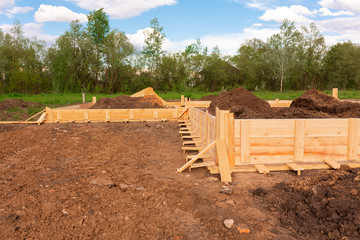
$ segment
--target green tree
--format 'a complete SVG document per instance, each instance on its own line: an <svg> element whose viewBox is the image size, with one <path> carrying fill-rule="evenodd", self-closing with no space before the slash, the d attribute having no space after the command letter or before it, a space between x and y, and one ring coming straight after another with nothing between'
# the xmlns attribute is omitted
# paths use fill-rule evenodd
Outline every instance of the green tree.
<svg viewBox="0 0 360 240"><path fill-rule="evenodd" d="M125 34L115 29L108 34L104 40L104 45L103 50L104 54L104 58L106 69L105 74L104 81L106 85L105 87L107 92L112 93L118 91L128 91L130 88L132 73L132 68L129 61L128 57L134 53L134 47L129 41Z"/></svg>
<svg viewBox="0 0 360 240"><path fill-rule="evenodd" d="M299 62L302 62L302 69L303 75L301 78L303 82L302 84L302 88L314 88L319 85L318 81L320 81L321 75L321 71L323 60L326 50L325 40L323 36L318 29L314 23L311 23L308 28L304 26L302 28L302 33L304 37L302 45L303 49L303 54L298 57Z"/></svg>
<svg viewBox="0 0 360 240"><path fill-rule="evenodd" d="M96 80L101 80L101 74L104 73L104 68L102 59L103 57L103 52L104 42L108 33L110 30L109 19L107 14L103 11L103 7L102 9L92 11L89 15L87 15L88 20L87 27L88 34L95 44L96 48L96 57L92 65L92 71Z"/></svg>
<svg viewBox="0 0 360 240"><path fill-rule="evenodd" d="M324 59L324 65L323 69L324 75L324 86L327 88L331 88L335 87L345 89L359 89L360 85L360 66L359 62L360 56L360 46L349 41L342 43L338 43L330 48L326 55Z"/></svg>
<svg viewBox="0 0 360 240"><path fill-rule="evenodd" d="M145 44L142 51L143 59L143 63L144 65L148 70L152 78L156 77L154 75L160 63L160 59L162 54L164 53L162 49L162 46L165 40L165 36L164 29L160 24L157 18L156 17L150 21L150 29L145 30L144 34L145 38L144 40Z"/></svg>
<svg viewBox="0 0 360 240"><path fill-rule="evenodd" d="M269 57L273 65L275 76L280 83L280 91L284 90L283 89L284 82L290 78L290 71L294 65L297 60L297 56L299 47L299 43L301 43L302 35L295 27L295 23L285 19L280 27L280 33L272 35L268 42L269 46Z"/></svg>
<svg viewBox="0 0 360 240"><path fill-rule="evenodd" d="M71 92L90 91L95 90L96 80L91 70L96 60L96 46L82 26L79 21L75 21L70 24L70 30L65 32L64 34L57 38L56 43L48 50L47 57L47 61L52 78L53 90L59 92Z"/></svg>

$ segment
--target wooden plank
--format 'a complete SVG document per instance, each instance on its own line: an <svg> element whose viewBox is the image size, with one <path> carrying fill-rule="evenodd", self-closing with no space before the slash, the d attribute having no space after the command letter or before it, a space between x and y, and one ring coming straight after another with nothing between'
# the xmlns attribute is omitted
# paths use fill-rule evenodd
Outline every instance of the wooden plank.
<svg viewBox="0 0 360 240"><path fill-rule="evenodd" d="M256 129L270 129L268 128L277 129L284 129L282 128L289 129L293 129L294 127L294 122L297 120L293 119L257 119L253 120L247 120L251 122L251 130ZM243 120L243 121L247 121L245 120Z"/></svg>
<svg viewBox="0 0 360 240"><path fill-rule="evenodd" d="M228 122L227 127L228 125L227 132L227 147L229 160L229 164L230 168L236 167L235 166L235 151L234 132L234 113L227 113L228 117Z"/></svg>
<svg viewBox="0 0 360 240"><path fill-rule="evenodd" d="M222 182L228 183L232 181L231 177L231 173L229 163L226 145L225 142L226 141L222 139L218 139L216 142L216 148L218 163L220 173L220 177Z"/></svg>
<svg viewBox="0 0 360 240"><path fill-rule="evenodd" d="M264 148L263 146L259 147L258 146L252 147L251 145L250 150L250 155L254 156L257 155L290 155L294 154L294 148L292 147L281 147L283 146L269 147L265 146Z"/></svg>
<svg viewBox="0 0 360 240"><path fill-rule="evenodd" d="M336 162L338 161L330 160L325 160L323 161L331 167L331 168L335 169L339 169L340 167L340 163Z"/></svg>
<svg viewBox="0 0 360 240"><path fill-rule="evenodd" d="M186 139L190 139L199 138L199 136L195 135L185 135L181 136L182 140Z"/></svg>
<svg viewBox="0 0 360 240"><path fill-rule="evenodd" d="M264 128L262 129L258 128L256 129L251 129L251 137L290 137L294 137L294 128L281 128L277 129L275 128ZM245 123L247 123L249 124L250 122L245 121Z"/></svg>
<svg viewBox="0 0 360 240"><path fill-rule="evenodd" d="M270 171L269 170L265 165L261 164L255 164L254 166L259 173L264 174L268 174Z"/></svg>
<svg viewBox="0 0 360 240"><path fill-rule="evenodd" d="M180 119L185 113L186 112L189 110L189 107L186 107L177 118L178 119Z"/></svg>
<svg viewBox="0 0 360 240"><path fill-rule="evenodd" d="M202 156L206 153L213 147L216 145L216 141L213 142L206 147L193 158L190 160L180 168L177 169L177 172L181 173L183 171L187 168Z"/></svg>
<svg viewBox="0 0 360 240"><path fill-rule="evenodd" d="M342 127L337 127L342 125L333 125L333 127L331 128L308 128L307 124L306 126L305 133L305 137L322 137L341 136L348 136L348 128Z"/></svg>
<svg viewBox="0 0 360 240"><path fill-rule="evenodd" d="M200 151L204 149L204 147L202 146L186 146L182 147L182 150L185 151Z"/></svg>
<svg viewBox="0 0 360 240"><path fill-rule="evenodd" d="M340 155L346 155L347 153L348 147L346 146L305 146L304 151L305 154L322 154L335 155L333 156Z"/></svg>
<svg viewBox="0 0 360 240"><path fill-rule="evenodd" d="M240 144L241 152L240 151L241 161L242 163L246 163L250 162L250 122L248 121L242 121L241 124Z"/></svg>
<svg viewBox="0 0 360 240"><path fill-rule="evenodd" d="M305 122L306 128L312 128L316 129L327 128L333 128L336 126L340 126L346 128L348 128L348 120L339 118L340 119L305 119Z"/></svg>
<svg viewBox="0 0 360 240"><path fill-rule="evenodd" d="M359 141L358 143L359 135L359 119L351 118L347 121L349 121L348 136L348 153L347 151L348 156L348 160L357 160L358 158L358 147Z"/></svg>
<svg viewBox="0 0 360 240"><path fill-rule="evenodd" d="M37 121L38 125L42 124L44 121L47 114L47 112L43 112L39 119Z"/></svg>
<svg viewBox="0 0 360 240"><path fill-rule="evenodd" d="M304 153L305 135L305 120L301 119L302 120L297 119L296 121L295 119L295 128L294 151L294 161L299 162L303 160Z"/></svg>
<svg viewBox="0 0 360 240"><path fill-rule="evenodd" d="M338 136L336 137L306 137L305 140L305 146L347 146L348 144L348 136Z"/></svg>
<svg viewBox="0 0 360 240"><path fill-rule="evenodd" d="M195 144L202 143L202 141L200 140L196 140L198 141L185 141L183 142L183 146L186 145Z"/></svg>
<svg viewBox="0 0 360 240"><path fill-rule="evenodd" d="M254 146L254 147L258 146L259 147L263 146L264 147L276 147L280 146L289 147L293 147L294 145L294 138L290 137L279 138L269 137L257 137L255 138L251 137L250 140L250 146ZM236 146L240 146L240 136L239 138L235 138L235 144Z"/></svg>
<svg viewBox="0 0 360 240"><path fill-rule="evenodd" d="M207 167L210 166L215 166L215 164L216 166L215 161L206 161L208 162L194 163L188 168L194 169L193 168Z"/></svg>
<svg viewBox="0 0 360 240"><path fill-rule="evenodd" d="M287 163L286 166L288 166L291 170L296 171L298 175L301 175L301 171L305 170L304 168L296 163Z"/></svg>
<svg viewBox="0 0 360 240"><path fill-rule="evenodd" d="M293 160L293 154L289 155L251 155L250 157L250 161L246 163L249 164L247 163L259 164L277 163L281 163L292 162ZM240 161L240 163L237 162L236 164L244 164L244 163Z"/></svg>
<svg viewBox="0 0 360 240"><path fill-rule="evenodd" d="M179 134L195 134L195 132L193 131L179 131Z"/></svg>
<svg viewBox="0 0 360 240"><path fill-rule="evenodd" d="M39 112L27 119L24 121L28 121L37 116L41 114L47 110L45 109Z"/></svg>
<svg viewBox="0 0 360 240"><path fill-rule="evenodd" d="M203 156L199 157L199 159L204 159L202 160L207 159L211 159L215 157L212 155L201 155ZM187 155L186 157L186 161L187 161L195 157L197 155Z"/></svg>
<svg viewBox="0 0 360 240"><path fill-rule="evenodd" d="M188 131L192 129L191 127L182 127L181 126L180 131Z"/></svg>
<svg viewBox="0 0 360 240"><path fill-rule="evenodd" d="M38 122L36 121L0 121L0 124L38 124Z"/></svg>

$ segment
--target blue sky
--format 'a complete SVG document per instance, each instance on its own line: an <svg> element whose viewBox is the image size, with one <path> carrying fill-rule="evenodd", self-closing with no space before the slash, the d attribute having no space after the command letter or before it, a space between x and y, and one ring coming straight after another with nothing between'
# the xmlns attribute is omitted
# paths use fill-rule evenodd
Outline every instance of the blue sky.
<svg viewBox="0 0 360 240"><path fill-rule="evenodd" d="M287 18L296 22L297 26L303 25L308 26L311 22L315 23L325 37L327 45L332 45L340 41L350 40L356 43L360 43L360 1L354 0L320 0L316 1L296 0L280 1L274 0L127 0L9 0L0 0L0 28L7 33L15 21L19 21L23 26L25 35L29 37L35 36L52 44L56 38L68 29L70 21L78 19L86 26L86 14L95 9L103 8L110 17L111 28L117 28L126 33L131 42L139 49L143 46L143 31L148 27L151 19L157 17L164 28L167 39L163 47L169 51L182 50L197 39L201 40L203 44L211 48L217 45L224 54L233 54L245 40L256 37L265 40L279 30L279 25L283 19Z"/></svg>

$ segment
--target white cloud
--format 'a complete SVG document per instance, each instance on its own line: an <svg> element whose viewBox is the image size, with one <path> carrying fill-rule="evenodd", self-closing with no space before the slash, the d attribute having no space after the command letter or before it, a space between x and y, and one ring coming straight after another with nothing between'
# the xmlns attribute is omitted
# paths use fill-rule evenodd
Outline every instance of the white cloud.
<svg viewBox="0 0 360 240"><path fill-rule="evenodd" d="M268 21L275 20L273 21L281 22L285 19L287 19L291 21L295 21L297 23L310 23L311 21L312 20L304 16L308 16L313 14L313 13L305 7L298 5L293 5L289 7L278 7L275 9L271 9L266 11L260 18L261 20Z"/></svg>
<svg viewBox="0 0 360 240"><path fill-rule="evenodd" d="M176 4L178 2L175 0L68 0L66 1L76 2L78 6L84 9L91 11L97 9L104 8L104 11L114 19L124 19L134 17L139 15L144 12L148 11L151 9L163 6L168 6Z"/></svg>
<svg viewBox="0 0 360 240"><path fill-rule="evenodd" d="M22 25L22 29L25 37L30 38L36 37L37 39L42 40L46 42L50 45L50 44L54 43L57 37L57 36L45 34L42 29L43 28L43 24L35 23L27 23ZM3 32L10 33L11 29L12 29L13 25L9 24L2 24L4 25L0 25L0 29L1 28Z"/></svg>
<svg viewBox="0 0 360 240"><path fill-rule="evenodd" d="M341 11L333 12L331 11L327 8L321 8L316 12L319 12L321 16L334 16L334 17L346 15L348 16L352 16L355 14L349 11Z"/></svg>
<svg viewBox="0 0 360 240"><path fill-rule="evenodd" d="M246 40L256 38L266 41L270 36L278 32L280 30L270 28L258 29L250 27L245 29L242 33L225 34L221 35L213 34L204 36L199 39L205 47L206 45L210 51L216 46L218 46L222 54L235 54L238 49ZM166 38L164 42L163 48L168 51L175 52L180 50L184 50L187 45L194 43L197 39L187 39L180 41L173 41L167 38ZM144 29L139 29L136 33L132 34L126 34L130 41L135 46L137 50L141 50L144 45L144 36L143 32L149 28Z"/></svg>
<svg viewBox="0 0 360 240"><path fill-rule="evenodd" d="M0 14L2 9L7 9L15 5L15 1L13 0L0 0Z"/></svg>
<svg viewBox="0 0 360 240"><path fill-rule="evenodd" d="M356 0L322 0L317 3L323 7L334 9L345 10L353 12L360 13L360 1Z"/></svg>
<svg viewBox="0 0 360 240"><path fill-rule="evenodd" d="M33 8L31 7L13 7L13 8L6 11L6 15L10 18L14 16L15 14L22 13L26 13L33 10Z"/></svg>
<svg viewBox="0 0 360 240"><path fill-rule="evenodd" d="M47 5L41 4L39 8L35 13L34 17L36 21L40 23L45 22L55 21L56 22L70 22L75 20L79 20L82 23L87 22L87 18L85 14L81 13L76 13L69 9L63 6L57 6Z"/></svg>

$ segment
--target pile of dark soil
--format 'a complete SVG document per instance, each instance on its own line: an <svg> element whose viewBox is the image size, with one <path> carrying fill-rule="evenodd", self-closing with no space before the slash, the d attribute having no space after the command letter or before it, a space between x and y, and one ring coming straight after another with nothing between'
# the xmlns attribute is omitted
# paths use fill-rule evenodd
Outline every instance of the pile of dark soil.
<svg viewBox="0 0 360 240"><path fill-rule="evenodd" d="M139 97L132 97L124 95L123 95L112 98L100 98L98 102L93 106L90 108L95 109L129 109L150 108L163 108L165 107L161 101L155 97L150 95L149 96Z"/></svg>
<svg viewBox="0 0 360 240"><path fill-rule="evenodd" d="M35 107L39 107L42 105L38 103L29 102L25 102L21 99L7 99L7 100L0 102L0 111L8 110L16 108L22 108Z"/></svg>
<svg viewBox="0 0 360 240"><path fill-rule="evenodd" d="M203 96L203 97L198 100L200 101L211 101L217 97L219 95L206 95L208 96Z"/></svg>
<svg viewBox="0 0 360 240"><path fill-rule="evenodd" d="M257 198L262 198L268 205L269 210L279 216L280 221L283 226L292 230L296 239L360 239L360 169L350 169L347 165L342 165L341 170L324 172L314 177L301 179L288 183L283 182L275 186L264 195L257 195Z"/></svg>
<svg viewBox="0 0 360 240"><path fill-rule="evenodd" d="M235 118L270 118L272 111L270 104L263 100L257 97L246 89L239 87L241 88L234 89L230 91L224 92L213 98L211 103L209 107L209 112L215 116L216 106L221 110L229 110L234 113Z"/></svg>
<svg viewBox="0 0 360 240"><path fill-rule="evenodd" d="M311 89L298 98L293 101L290 107L278 108L271 108L269 104L264 100L260 99L250 92L243 88L238 88L227 92L223 92L217 96L213 95L205 96L200 100L210 100L211 102L209 109L209 112L214 115L217 106L220 110L229 110L234 113L234 117L237 119L280 119L303 118L355 118L360 117L360 103L341 101L331 96L329 96L320 92L315 89Z"/></svg>
<svg viewBox="0 0 360 240"><path fill-rule="evenodd" d="M14 121L25 120L41 110L43 110L44 106L42 104L30 102L25 102L21 99L7 99L7 100L0 102L0 121ZM34 118L35 121L39 116Z"/></svg>
<svg viewBox="0 0 360 240"><path fill-rule="evenodd" d="M320 92L315 89L311 89L298 98L293 101L290 107L293 108L300 108L308 110L316 111L324 113L333 115L333 117L345 118L352 117L360 117L360 104L352 102L345 101L341 101L331 96L324 94Z"/></svg>

